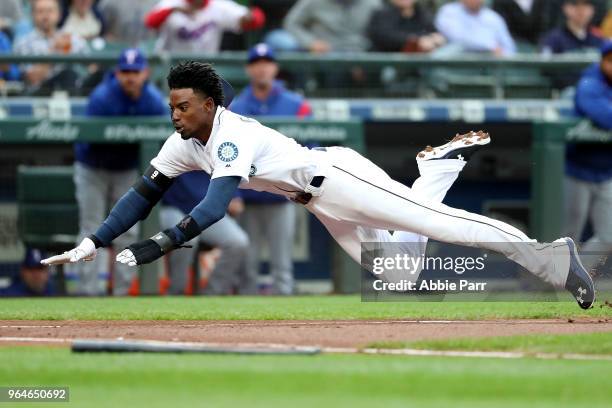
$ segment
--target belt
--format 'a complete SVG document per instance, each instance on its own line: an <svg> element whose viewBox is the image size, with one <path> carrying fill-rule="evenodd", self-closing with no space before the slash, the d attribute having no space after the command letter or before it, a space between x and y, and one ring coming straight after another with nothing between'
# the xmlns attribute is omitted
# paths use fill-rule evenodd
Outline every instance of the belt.
<svg viewBox="0 0 612 408"><path fill-rule="evenodd" d="M300 204L305 205L309 203L313 196L310 192L298 192L292 200ZM325 178L324 176L314 176L309 184L311 186L315 188L320 188ZM328 148L324 147L314 147L310 149L313 150L326 152Z"/></svg>
<svg viewBox="0 0 612 408"><path fill-rule="evenodd" d="M300 204L305 205L309 203L313 196L311 193L305 192L298 192L293 199L296 202ZM316 176L311 179L310 186L317 188L321 187L322 184L325 178L324 176Z"/></svg>

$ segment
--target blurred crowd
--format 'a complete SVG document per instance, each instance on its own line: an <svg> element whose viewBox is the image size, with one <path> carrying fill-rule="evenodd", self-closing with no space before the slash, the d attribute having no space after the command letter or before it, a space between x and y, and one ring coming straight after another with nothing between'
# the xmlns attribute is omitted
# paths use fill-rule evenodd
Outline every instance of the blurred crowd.
<svg viewBox="0 0 612 408"><path fill-rule="evenodd" d="M104 50L119 50L126 47L138 47L150 53L213 53L223 50L245 50L256 42L266 43L277 52L290 51L320 54L327 53L368 52L427 53L450 56L474 53L510 56L519 52L553 54L588 51L599 47L603 38L612 37L612 0L293 0L147 0L133 1L111 0L3 0L0 4L0 52L25 55L68 54L89 54ZM0 67L0 79L21 82L27 94L44 94L54 89L71 90L91 90L102 78L103 74L94 64L86 67L42 64L6 64ZM355 69L351 74L354 81L359 82L360 73Z"/></svg>

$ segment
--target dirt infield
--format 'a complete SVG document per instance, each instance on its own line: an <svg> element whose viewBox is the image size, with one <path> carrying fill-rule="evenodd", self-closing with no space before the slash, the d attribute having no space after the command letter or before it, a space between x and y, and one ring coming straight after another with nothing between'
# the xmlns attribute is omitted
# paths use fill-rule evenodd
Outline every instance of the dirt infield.
<svg viewBox="0 0 612 408"><path fill-rule="evenodd" d="M0 321L0 345L15 344L67 344L67 340L78 338L99 339L138 339L231 344L247 343L254 344L283 344L332 347L363 347L373 342L388 341L406 341L468 337L503 336L533 334L565 334L612 331L612 319L581 319L577 320L504 320L472 321L360 320L342 321L115 321Z"/></svg>

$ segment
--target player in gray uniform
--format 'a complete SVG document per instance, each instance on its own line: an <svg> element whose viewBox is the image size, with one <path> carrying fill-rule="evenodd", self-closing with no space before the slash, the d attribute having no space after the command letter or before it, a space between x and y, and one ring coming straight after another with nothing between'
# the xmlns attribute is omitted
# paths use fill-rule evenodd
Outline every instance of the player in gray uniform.
<svg viewBox="0 0 612 408"><path fill-rule="evenodd" d="M382 169L349 148L334 147L323 150L311 150L252 119L224 110L221 80L209 64L189 61L172 68L168 77L171 116L176 132L170 136L139 182L133 186L115 206L103 224L77 247L65 254L47 259L45 263L62 263L93 259L97 248L109 245L114 238L146 216L175 178L184 172L199 169L211 174L211 182L206 197L176 226L158 233L149 239L130 245L116 257L118 262L134 266L151 262L176 249L222 218L237 187L280 194L301 203L323 223L337 242L359 263L361 255L361 242L413 243L405 248L414 256L421 256L409 248L417 241L424 248L428 239L497 251L524 267L528 271L556 287L569 290L582 308L590 308L595 298L593 281L580 261L574 242L566 237L549 244L539 244L514 227L499 221L444 205L440 201L463 167L464 161L476 147L489 143L488 135L481 132L459 136L443 146L425 149L417 158L422 176L410 188L392 179Z"/></svg>

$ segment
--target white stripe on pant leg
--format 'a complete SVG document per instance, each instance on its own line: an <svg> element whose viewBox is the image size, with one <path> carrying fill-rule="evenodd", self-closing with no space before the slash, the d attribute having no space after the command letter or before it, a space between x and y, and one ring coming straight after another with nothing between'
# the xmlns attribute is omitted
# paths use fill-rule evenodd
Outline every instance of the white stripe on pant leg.
<svg viewBox="0 0 612 408"><path fill-rule="evenodd" d="M559 287L564 287L569 267L569 253L566 245L544 247L529 238L519 230L507 224L482 216L424 200L417 196L407 187L390 179L386 180L373 180L383 185L377 185L365 178L369 172L351 168L354 172L334 166L326 180L325 192L313 205L317 212L332 218L377 229L402 230L412 231L439 241L493 250L502 253L545 281ZM359 177L362 172L366 176Z"/></svg>

